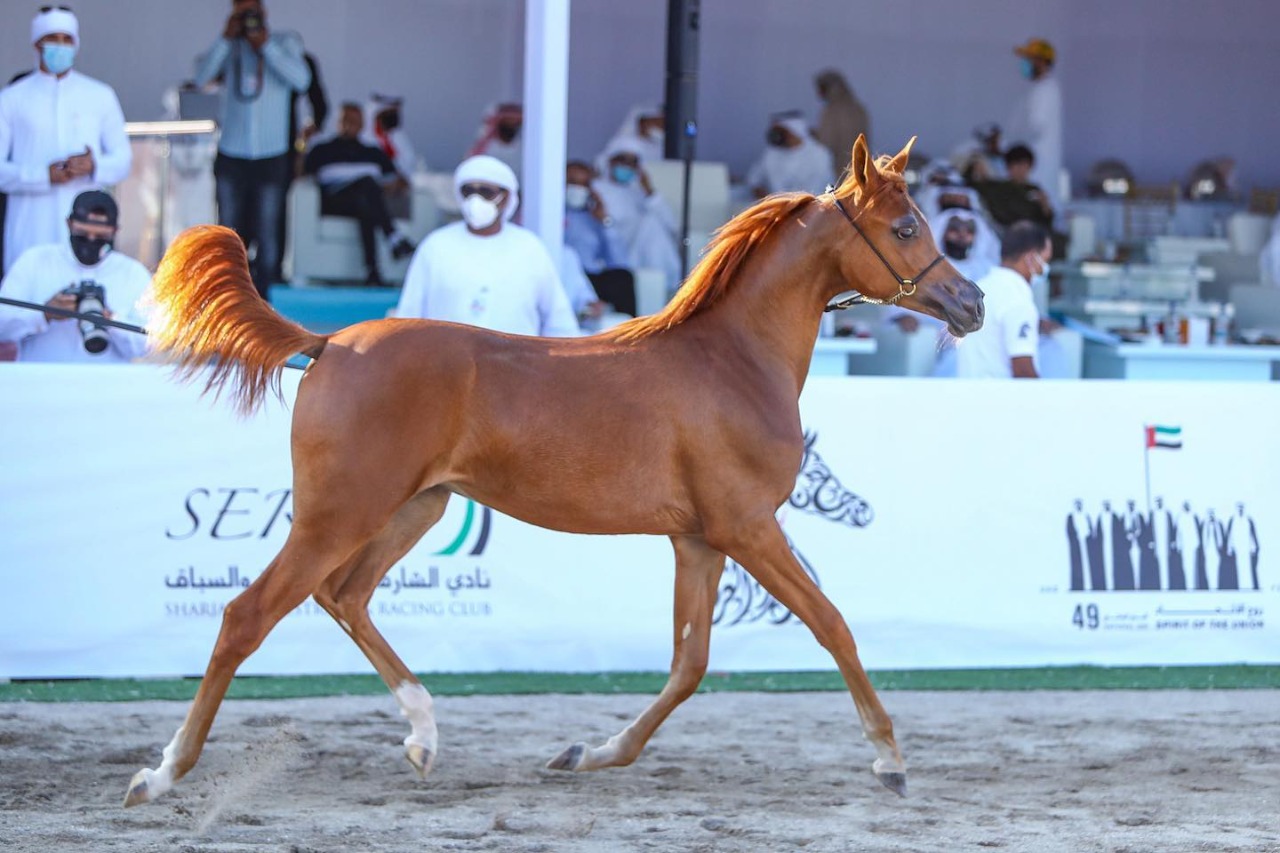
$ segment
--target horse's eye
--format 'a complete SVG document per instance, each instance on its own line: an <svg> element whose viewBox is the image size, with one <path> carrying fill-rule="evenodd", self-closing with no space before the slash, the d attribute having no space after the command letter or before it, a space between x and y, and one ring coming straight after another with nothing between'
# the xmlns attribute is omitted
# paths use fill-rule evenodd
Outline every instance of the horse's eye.
<svg viewBox="0 0 1280 853"><path fill-rule="evenodd" d="M896 236L901 240L908 240L917 236L918 232L918 228L915 224L901 226L897 229Z"/></svg>

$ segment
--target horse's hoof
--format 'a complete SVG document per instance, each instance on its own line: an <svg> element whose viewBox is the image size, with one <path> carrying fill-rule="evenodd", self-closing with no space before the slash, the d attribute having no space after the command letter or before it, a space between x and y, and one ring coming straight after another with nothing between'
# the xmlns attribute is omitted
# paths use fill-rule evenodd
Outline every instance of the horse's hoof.
<svg viewBox="0 0 1280 853"><path fill-rule="evenodd" d="M146 803L152 799L148 782L146 769L137 773L132 779L124 801L123 806L127 808Z"/></svg>
<svg viewBox="0 0 1280 853"><path fill-rule="evenodd" d="M421 779L425 779L430 772L434 762L435 756L434 752L419 744L409 744L406 748L406 757Z"/></svg>
<svg viewBox="0 0 1280 853"><path fill-rule="evenodd" d="M876 777L882 784L902 797L906 797L906 776L905 772L887 772L875 771Z"/></svg>
<svg viewBox="0 0 1280 853"><path fill-rule="evenodd" d="M559 755L547 763L546 768L554 770L575 771L582 762L587 746L583 743L576 743L565 750Z"/></svg>

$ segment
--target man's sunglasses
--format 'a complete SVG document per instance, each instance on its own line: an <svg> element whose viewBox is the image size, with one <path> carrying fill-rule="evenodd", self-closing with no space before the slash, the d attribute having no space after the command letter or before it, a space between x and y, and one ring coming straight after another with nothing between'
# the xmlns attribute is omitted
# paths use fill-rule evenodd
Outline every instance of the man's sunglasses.
<svg viewBox="0 0 1280 853"><path fill-rule="evenodd" d="M45 14L55 10L69 12L73 11L69 6L63 5L46 5L40 7L38 11L42 14Z"/></svg>
<svg viewBox="0 0 1280 853"><path fill-rule="evenodd" d="M467 183L460 186L460 193L464 198L474 195L478 195L484 199L489 201L493 201L497 199L507 191L505 189L486 184Z"/></svg>

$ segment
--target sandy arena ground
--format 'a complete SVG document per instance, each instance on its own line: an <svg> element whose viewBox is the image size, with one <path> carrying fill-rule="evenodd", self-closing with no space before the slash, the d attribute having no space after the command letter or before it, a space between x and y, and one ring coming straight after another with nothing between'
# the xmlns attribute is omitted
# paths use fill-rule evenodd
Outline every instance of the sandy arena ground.
<svg viewBox="0 0 1280 853"><path fill-rule="evenodd" d="M1280 851L1280 690L1216 692L885 693L909 767L910 797L900 799L877 784L869 771L873 753L855 731L852 703L844 694L708 694L695 696L674 714L635 765L587 775L542 770L543 763L575 740L603 741L643 707L648 696L443 697L437 701L442 754L428 782L418 783L398 745L409 730L389 697L227 702L200 763L175 791L155 803L126 811L119 804L134 771L155 764L186 709L182 703L0 704L0 848L9 851L177 851L191 853L354 851L961 851Z"/></svg>

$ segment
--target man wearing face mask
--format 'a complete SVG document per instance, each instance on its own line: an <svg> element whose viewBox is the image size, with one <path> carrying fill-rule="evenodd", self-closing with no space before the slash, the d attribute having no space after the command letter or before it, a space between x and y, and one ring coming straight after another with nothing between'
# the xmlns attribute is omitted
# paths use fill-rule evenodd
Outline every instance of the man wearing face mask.
<svg viewBox="0 0 1280 853"><path fill-rule="evenodd" d="M486 112L476 141L468 152L468 156L487 155L494 157L503 162L518 176L522 168L522 141L523 109L520 103L504 103L496 105Z"/></svg>
<svg viewBox="0 0 1280 853"><path fill-rule="evenodd" d="M564 238L566 245L576 253L587 276L598 297L619 312L636 316L636 298L633 272L628 267L626 252L607 209L591 185L594 172L586 162L572 161L566 166L566 214Z"/></svg>
<svg viewBox="0 0 1280 853"><path fill-rule="evenodd" d="M420 243L409 266L396 313L398 317L442 320L472 325L512 334L566 337L581 334L555 264L535 234L509 221L518 205L519 183L513 171L504 163L489 155L470 156L454 172L454 191L463 219L436 230Z"/></svg>
<svg viewBox="0 0 1280 853"><path fill-rule="evenodd" d="M807 192L820 195L827 186L834 184L830 152L812 137L802 115L797 112L778 113L772 117L766 135L766 149L747 174L746 182L757 199L778 192Z"/></svg>
<svg viewBox="0 0 1280 853"><path fill-rule="evenodd" d="M664 198L655 190L643 165L640 149L633 140L621 139L614 142L604 153L606 173L591 184L612 221L614 228L627 252L627 265L632 269L656 269L664 274L667 291L672 293L682 280L676 233L678 228L673 212Z"/></svg>
<svg viewBox="0 0 1280 853"><path fill-rule="evenodd" d="M218 38L198 60L193 82L200 88L217 78L223 80L219 144L214 169L220 223L235 230L247 247L257 247L250 267L255 287L265 300L280 259L280 219L291 166L290 114L294 92L308 90L312 78L300 38L294 33L268 28L266 9L260 0L232 0L231 12Z"/></svg>
<svg viewBox="0 0 1280 853"><path fill-rule="evenodd" d="M1022 76L1030 82L1030 88L1004 127L1003 137L1008 140L1021 142L1035 152L1035 165L1029 181L1039 186L1047 194L1050 209L1061 210L1059 195L1060 174L1063 163L1063 105L1060 83L1054 72L1057 51L1047 40L1035 38L1013 50L1019 60Z"/></svg>
<svg viewBox="0 0 1280 853"><path fill-rule="evenodd" d="M117 232L118 206L108 194L94 190L76 196L66 223L70 236L59 243L31 247L20 256L4 278L0 291L6 297L65 310L86 310L82 296L100 287L104 317L138 325L146 324L137 304L150 284L150 274L141 263L111 249ZM96 332L89 324L14 306L0 305L0 340L19 343L19 360L37 362L126 363L143 355L146 345L146 336L118 329L104 328Z"/></svg>
<svg viewBox="0 0 1280 853"><path fill-rule="evenodd" d="M957 342L956 352L957 376L963 378L1039 378L1037 367L1040 319L1031 289L1046 277L1052 249L1049 234L1042 226L1024 221L1013 224L1006 230L1001 247L1001 264L976 283L984 295L985 316L982 328Z"/></svg>
<svg viewBox="0 0 1280 853"><path fill-rule="evenodd" d="M31 25L31 40L37 56L37 71L0 92L0 190L9 194L4 243L4 269L8 269L31 246L66 241L65 213L79 192L120 182L129 174L133 156L124 129L124 118L116 95L110 86L71 69L80 44L76 15L64 7L48 7L35 16Z"/></svg>
<svg viewBox="0 0 1280 853"><path fill-rule="evenodd" d="M643 162L653 162L665 159L665 116L661 106L639 105L632 108L606 146L605 150L612 148L617 141L625 140L638 151L638 155ZM599 164L602 169L608 157L600 156Z"/></svg>

